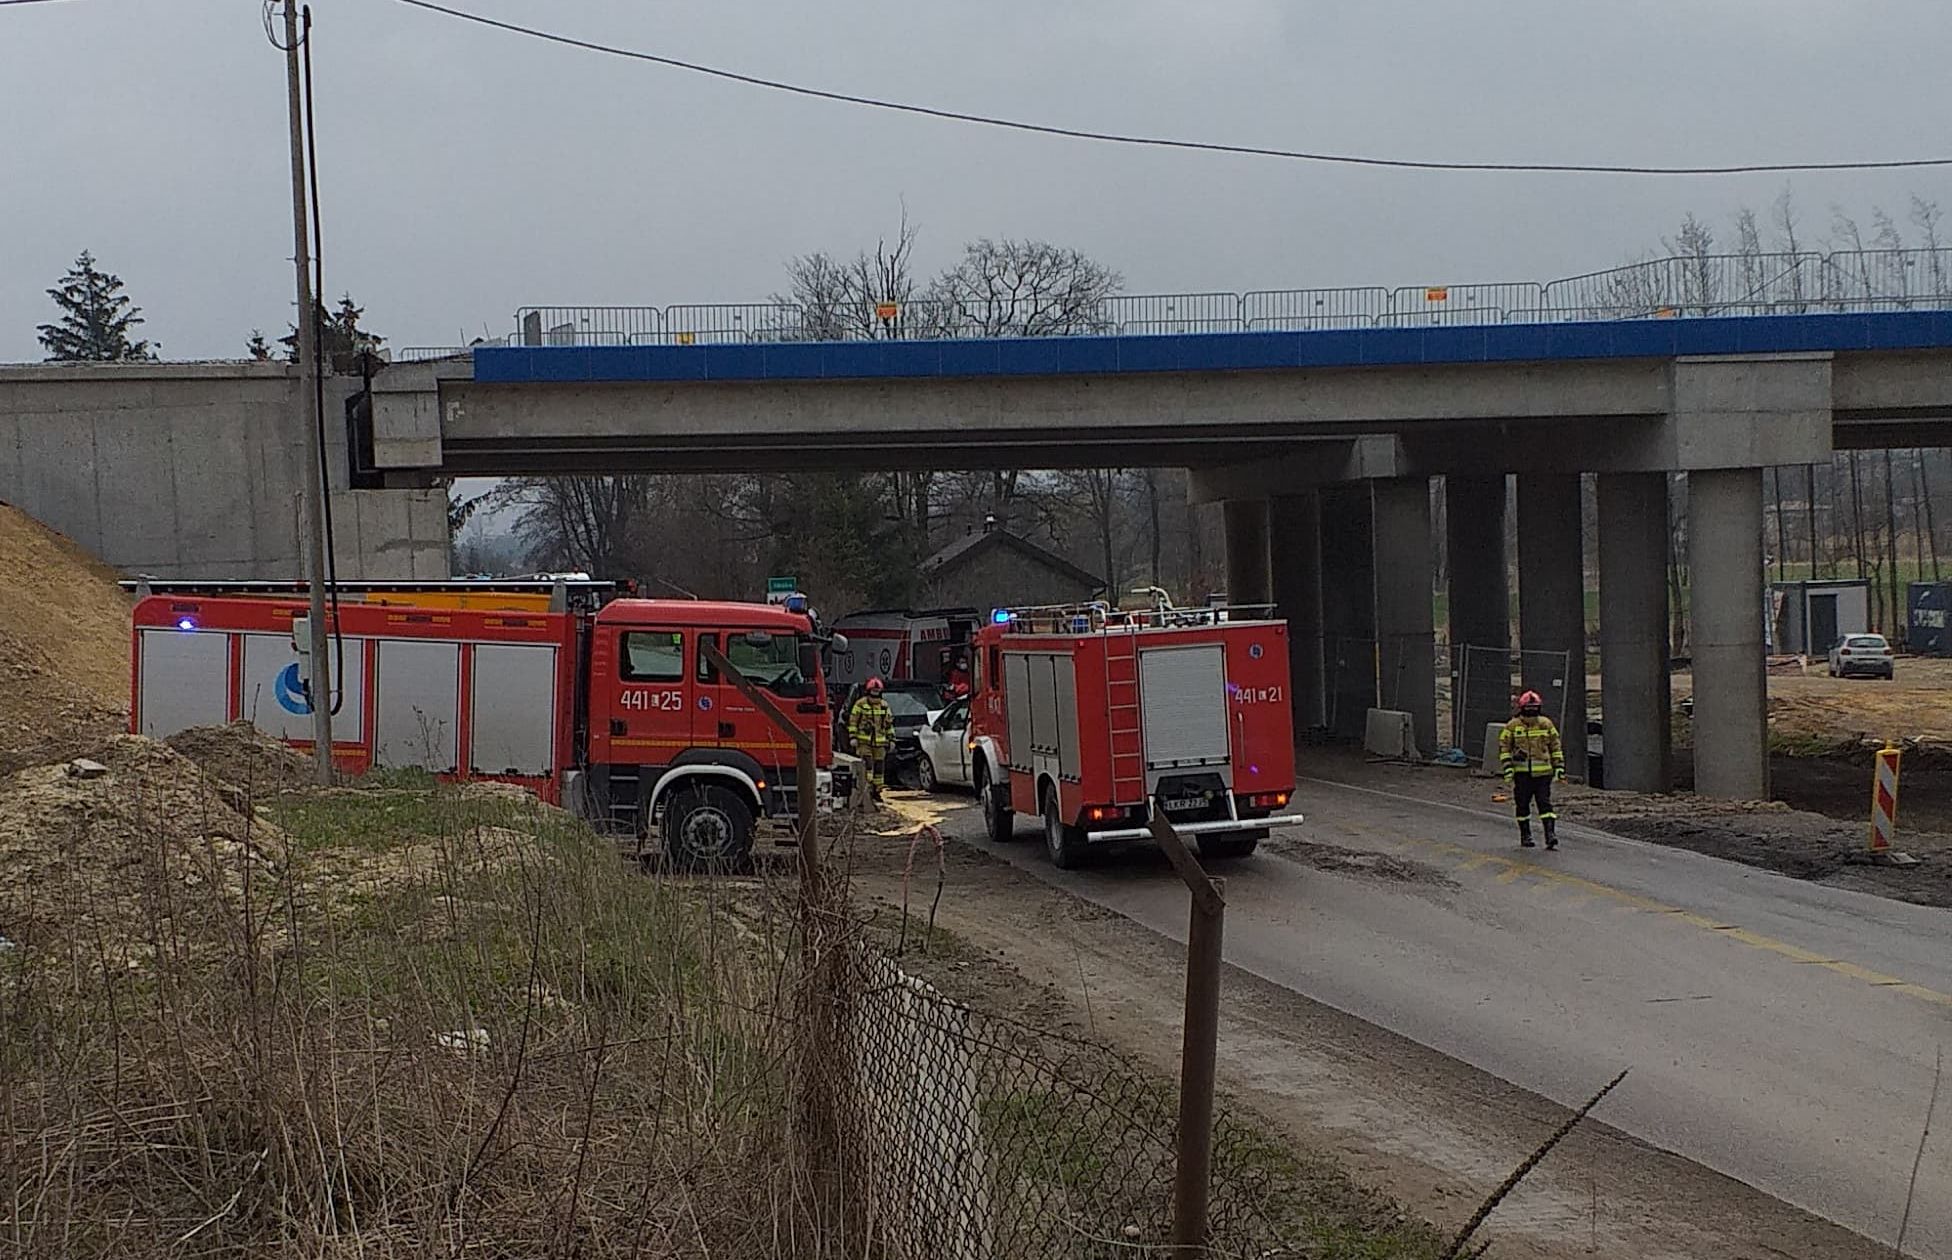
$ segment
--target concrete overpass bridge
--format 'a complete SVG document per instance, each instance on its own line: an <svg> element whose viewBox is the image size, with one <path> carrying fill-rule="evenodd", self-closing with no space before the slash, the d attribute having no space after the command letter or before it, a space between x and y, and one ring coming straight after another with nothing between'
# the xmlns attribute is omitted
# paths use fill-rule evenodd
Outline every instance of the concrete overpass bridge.
<svg viewBox="0 0 1952 1260"><path fill-rule="evenodd" d="M1016 339L482 347L465 357L390 366L377 377L361 463L378 482L409 483L436 475L1169 465L1191 468L1196 497L1224 503L1231 597L1277 602L1292 622L1297 723L1357 723L1385 679L1392 705L1413 713L1421 748L1437 746L1429 478L1447 479L1452 643L1509 647L1505 475L1517 475L1520 644L1530 659L1585 659L1580 473L1598 473L1600 628L1608 785L1652 791L1669 786L1668 474L1688 475L1696 789L1737 799L1767 795L1762 468L1827 461L1834 448L1952 445L1952 309L1849 312ZM1564 682L1569 729L1584 729L1583 671L1544 667L1527 685ZM1330 643L1374 641L1366 660L1335 659Z"/></svg>

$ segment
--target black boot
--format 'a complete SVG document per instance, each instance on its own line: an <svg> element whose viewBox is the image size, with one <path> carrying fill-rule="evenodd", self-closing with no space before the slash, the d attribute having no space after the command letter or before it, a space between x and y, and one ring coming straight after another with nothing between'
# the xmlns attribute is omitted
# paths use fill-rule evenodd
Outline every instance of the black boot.
<svg viewBox="0 0 1952 1260"><path fill-rule="evenodd" d="M1545 846L1547 850L1556 850L1558 846L1556 835L1556 819L1552 818L1543 819Z"/></svg>
<svg viewBox="0 0 1952 1260"><path fill-rule="evenodd" d="M1528 848L1535 847L1531 831L1530 819L1521 819L1518 823L1520 835L1519 843L1521 847Z"/></svg>

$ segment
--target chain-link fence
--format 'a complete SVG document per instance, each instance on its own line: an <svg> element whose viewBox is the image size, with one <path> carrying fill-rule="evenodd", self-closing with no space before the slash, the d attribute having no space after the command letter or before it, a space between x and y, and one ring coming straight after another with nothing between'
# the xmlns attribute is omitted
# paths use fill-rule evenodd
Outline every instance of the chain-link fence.
<svg viewBox="0 0 1952 1260"><path fill-rule="evenodd" d="M836 1171L849 1203L850 1252L907 1260L988 1260L1125 1256L1164 1249L1170 1232L1175 1162L1176 1094L1161 1079L1096 1043L982 1011L952 1000L866 942L853 942L833 970L834 1051L825 1064L836 1117ZM1216 1120L1207 1255L1237 1257L1288 1254L1265 1148L1224 1113Z"/></svg>
<svg viewBox="0 0 1952 1260"><path fill-rule="evenodd" d="M1475 762L1482 754L1487 725L1505 723L1514 713L1514 698L1526 688L1539 691L1544 711L1564 732L1568 707L1569 652L1523 651L1500 647L1457 645L1451 651L1452 679L1452 736L1455 743Z"/></svg>

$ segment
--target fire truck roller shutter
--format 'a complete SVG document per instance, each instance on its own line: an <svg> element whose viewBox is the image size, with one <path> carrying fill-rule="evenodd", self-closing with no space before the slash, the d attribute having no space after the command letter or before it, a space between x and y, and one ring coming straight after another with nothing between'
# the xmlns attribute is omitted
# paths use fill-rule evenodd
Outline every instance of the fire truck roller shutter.
<svg viewBox="0 0 1952 1260"><path fill-rule="evenodd" d="M1059 775L1065 781L1076 783L1080 781L1080 740L1078 724L1075 661L1069 657L1055 657L1053 661L1056 731L1058 743Z"/></svg>
<svg viewBox="0 0 1952 1260"><path fill-rule="evenodd" d="M1144 649L1139 653L1144 743L1149 791L1162 775L1195 768L1217 768L1228 788L1232 786L1229 710L1223 644L1216 643Z"/></svg>
<svg viewBox="0 0 1952 1260"><path fill-rule="evenodd" d="M140 733L160 740L192 726L220 724L227 720L229 637L225 632L146 628L141 635Z"/></svg>
<svg viewBox="0 0 1952 1260"><path fill-rule="evenodd" d="M310 741L313 731L310 705L299 687L299 662L289 634L252 634L244 635L241 715L263 732L283 740ZM333 720L335 744L358 743L364 737L365 669L365 638L344 637L343 670L333 676L332 689L344 698ZM340 665L340 653L328 640L335 668Z"/></svg>
<svg viewBox="0 0 1952 1260"><path fill-rule="evenodd" d="M1033 743L1030 674L1030 657L1021 653L1006 653L1003 658L1009 727L1008 736L1011 769L1026 771L1030 770Z"/></svg>
<svg viewBox="0 0 1952 1260"><path fill-rule="evenodd" d="M510 644L476 644L471 693L472 724L471 771L478 775L548 776L552 771L556 705L556 648L544 645Z"/></svg>
<svg viewBox="0 0 1952 1260"><path fill-rule="evenodd" d="M438 774L455 772L458 764L459 643L386 638L378 644L376 688L376 733L373 761L376 766L417 768Z"/></svg>

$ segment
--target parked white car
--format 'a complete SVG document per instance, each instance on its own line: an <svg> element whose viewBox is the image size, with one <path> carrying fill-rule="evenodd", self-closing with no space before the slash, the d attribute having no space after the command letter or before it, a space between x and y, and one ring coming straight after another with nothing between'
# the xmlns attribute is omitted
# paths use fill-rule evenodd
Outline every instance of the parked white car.
<svg viewBox="0 0 1952 1260"><path fill-rule="evenodd" d="M917 785L923 790L932 792L942 785L968 786L972 784L971 753L967 746L970 701L964 697L953 702L937 714L918 733L920 755L916 768Z"/></svg>
<svg viewBox="0 0 1952 1260"><path fill-rule="evenodd" d="M1847 677L1858 675L1890 679L1894 677L1894 654L1888 642L1883 636L1875 634L1852 634L1840 638L1831 648L1828 655L1829 674L1833 677Z"/></svg>

